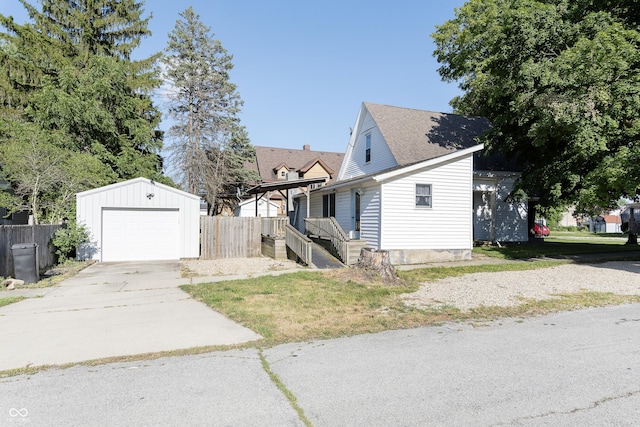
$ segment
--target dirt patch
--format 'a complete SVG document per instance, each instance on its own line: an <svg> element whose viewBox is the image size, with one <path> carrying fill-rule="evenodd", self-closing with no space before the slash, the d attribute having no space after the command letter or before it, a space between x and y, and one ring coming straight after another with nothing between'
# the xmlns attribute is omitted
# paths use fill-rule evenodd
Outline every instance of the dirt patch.
<svg viewBox="0 0 640 427"><path fill-rule="evenodd" d="M186 260L182 262L183 276L187 277L206 276L251 276L276 271L304 269L304 267L291 260L276 260L266 257L256 257L254 258L233 258L214 260Z"/></svg>

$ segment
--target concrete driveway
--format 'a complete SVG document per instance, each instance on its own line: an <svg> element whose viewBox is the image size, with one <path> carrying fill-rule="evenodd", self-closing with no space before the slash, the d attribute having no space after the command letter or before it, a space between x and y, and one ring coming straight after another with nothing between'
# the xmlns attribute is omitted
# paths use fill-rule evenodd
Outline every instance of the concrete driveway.
<svg viewBox="0 0 640 427"><path fill-rule="evenodd" d="M190 281L180 277L180 263L176 261L96 263L55 287L30 291L42 295L0 308L0 340L2 347L0 354L0 371L19 367L69 363L114 356L122 356L203 346L236 344L259 339L259 335L239 325L195 300L177 287ZM2 297L16 294L4 291Z"/></svg>

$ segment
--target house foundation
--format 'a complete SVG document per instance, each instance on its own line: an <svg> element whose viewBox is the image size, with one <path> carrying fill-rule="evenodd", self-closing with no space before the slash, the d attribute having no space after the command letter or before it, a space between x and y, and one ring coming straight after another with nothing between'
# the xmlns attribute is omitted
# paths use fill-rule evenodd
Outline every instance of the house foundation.
<svg viewBox="0 0 640 427"><path fill-rule="evenodd" d="M472 259L472 253L471 249L454 249L432 250L420 249L404 250L398 249L394 250L388 250L390 258L391 264L396 265L402 265L421 264L435 262L444 262L468 260Z"/></svg>

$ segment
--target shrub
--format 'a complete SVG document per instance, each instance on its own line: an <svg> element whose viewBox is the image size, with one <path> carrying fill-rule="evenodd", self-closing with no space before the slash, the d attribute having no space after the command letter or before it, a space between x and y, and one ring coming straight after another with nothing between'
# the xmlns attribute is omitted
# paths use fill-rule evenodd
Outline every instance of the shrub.
<svg viewBox="0 0 640 427"><path fill-rule="evenodd" d="M79 245L88 242L89 234L86 228L82 225L71 222L66 227L58 229L55 233L51 241L52 244L55 248L55 253L58 257L58 262L63 263L70 259L74 259L76 255L76 251Z"/></svg>

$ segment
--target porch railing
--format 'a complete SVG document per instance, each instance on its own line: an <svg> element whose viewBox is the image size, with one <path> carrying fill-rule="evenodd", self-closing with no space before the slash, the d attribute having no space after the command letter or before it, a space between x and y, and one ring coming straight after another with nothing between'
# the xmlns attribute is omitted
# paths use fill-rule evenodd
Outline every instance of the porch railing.
<svg viewBox="0 0 640 427"><path fill-rule="evenodd" d="M345 264L349 264L349 255L348 246L349 238L335 219L333 216L328 218L306 218L305 221L306 232L310 235L317 236L320 238L329 240L333 249L340 260Z"/></svg>
<svg viewBox="0 0 640 427"><path fill-rule="evenodd" d="M312 240L287 223L285 226L286 239L285 237L287 247L293 251L305 265L310 265L312 261Z"/></svg>
<svg viewBox="0 0 640 427"><path fill-rule="evenodd" d="M288 223L288 217L268 217L266 218L262 218L262 229L261 231L262 235L271 236L285 236L285 228Z"/></svg>

